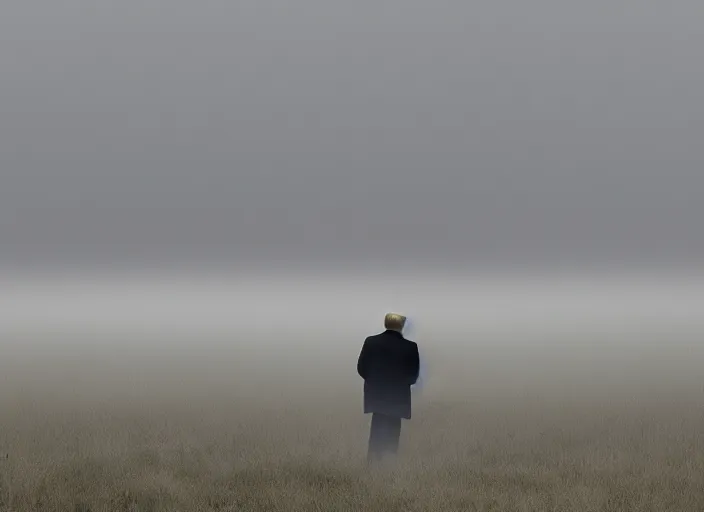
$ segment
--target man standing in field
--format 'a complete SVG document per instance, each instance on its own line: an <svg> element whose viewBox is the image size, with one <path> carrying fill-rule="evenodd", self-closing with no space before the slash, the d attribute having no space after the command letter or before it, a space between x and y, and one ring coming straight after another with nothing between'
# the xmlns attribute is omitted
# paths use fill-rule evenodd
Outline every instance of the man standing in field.
<svg viewBox="0 0 704 512"><path fill-rule="evenodd" d="M384 318L385 331L377 335L368 337L365 341L358 359L357 368L358 373L364 380L364 414L372 413L368 457L369 463L378 460L385 455L395 455L398 450L402 419L411 419L411 386L416 383L419 375L419 353L417 344L405 338L402 333L407 319L401 314L390 313Z"/></svg>

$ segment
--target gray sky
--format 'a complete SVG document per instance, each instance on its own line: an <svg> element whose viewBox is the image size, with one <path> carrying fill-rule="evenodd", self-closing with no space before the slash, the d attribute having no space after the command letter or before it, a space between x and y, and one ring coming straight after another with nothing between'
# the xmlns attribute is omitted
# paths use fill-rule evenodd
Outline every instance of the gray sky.
<svg viewBox="0 0 704 512"><path fill-rule="evenodd" d="M566 266L698 264L704 255L704 65L704 4L697 0L553 1L399 1L247 0L229 1L3 1L0 21L0 265L33 266L73 265L138 266L174 264L369 266L401 262L432 268L451 265Z"/></svg>

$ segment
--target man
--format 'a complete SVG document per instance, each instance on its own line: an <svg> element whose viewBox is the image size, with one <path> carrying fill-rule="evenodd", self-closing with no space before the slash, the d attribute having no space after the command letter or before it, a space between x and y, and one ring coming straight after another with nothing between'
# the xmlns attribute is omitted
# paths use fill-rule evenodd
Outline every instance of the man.
<svg viewBox="0 0 704 512"><path fill-rule="evenodd" d="M372 413L368 457L369 462L378 460L385 455L395 455L398 450L402 419L411 419L411 386L416 383L419 373L419 353L417 344L405 338L402 333L407 319L401 314L389 313L384 319L385 331L377 335L368 337L365 341L358 359L357 368L358 373L364 380L364 414Z"/></svg>

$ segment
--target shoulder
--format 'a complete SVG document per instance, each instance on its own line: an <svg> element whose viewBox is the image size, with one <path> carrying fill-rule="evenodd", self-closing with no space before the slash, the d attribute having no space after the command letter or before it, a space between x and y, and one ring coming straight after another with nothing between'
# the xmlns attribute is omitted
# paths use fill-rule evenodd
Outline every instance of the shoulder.
<svg viewBox="0 0 704 512"><path fill-rule="evenodd" d="M418 350L418 346L417 343L411 340L406 339L408 349L413 350Z"/></svg>
<svg viewBox="0 0 704 512"><path fill-rule="evenodd" d="M412 347L417 348L417 343L409 339L405 338L404 338L408 345Z"/></svg>

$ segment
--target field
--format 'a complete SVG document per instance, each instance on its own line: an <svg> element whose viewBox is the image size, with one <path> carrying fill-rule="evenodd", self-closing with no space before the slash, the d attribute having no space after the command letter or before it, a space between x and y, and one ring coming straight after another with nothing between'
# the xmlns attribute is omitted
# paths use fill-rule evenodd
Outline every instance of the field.
<svg viewBox="0 0 704 512"><path fill-rule="evenodd" d="M502 339L483 345L444 344L428 356L432 379L416 399L413 419L403 425L401 454L395 466L369 469L364 465L369 418L361 413L361 385L353 369L360 340L352 340L344 350L326 340L279 343L249 338L238 346L228 339L141 340L133 343L105 343L98 349L75 339L14 351L2 360L0 439L0 511L491 511L704 511L704 413L702 393L704 351L696 336L668 337L666 328L629 343L618 331L567 341L561 336L529 339L518 345Z"/></svg>

